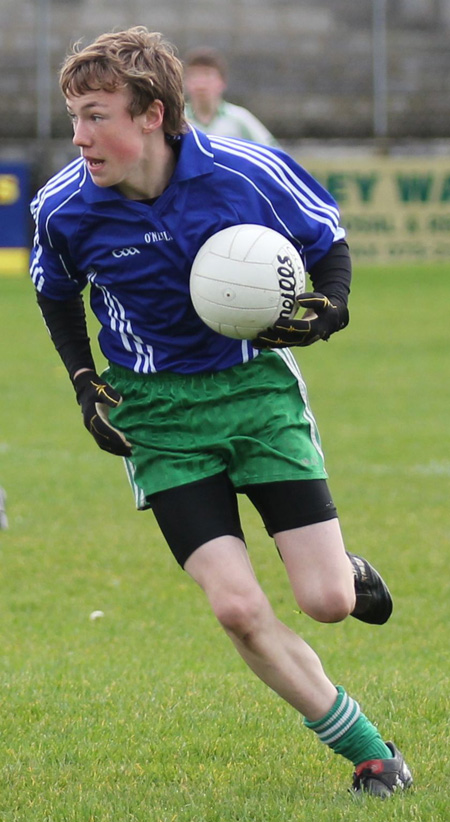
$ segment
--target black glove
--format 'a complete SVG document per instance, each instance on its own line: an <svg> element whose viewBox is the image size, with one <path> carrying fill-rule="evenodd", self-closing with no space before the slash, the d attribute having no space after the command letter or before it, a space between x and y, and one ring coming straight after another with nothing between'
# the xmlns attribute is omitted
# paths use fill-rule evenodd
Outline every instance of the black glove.
<svg viewBox="0 0 450 822"><path fill-rule="evenodd" d="M257 348L280 348L288 346L307 346L321 339L327 341L331 334L342 329L348 324L349 316L347 306L334 298L330 299L319 292L300 294L297 298L299 306L312 312L310 317L302 319L291 319L279 318L272 327L259 333L257 337L252 341L252 345Z"/></svg>
<svg viewBox="0 0 450 822"><path fill-rule="evenodd" d="M86 370L73 377L73 382L76 393L77 400L81 408L84 424L101 449L116 455L127 457L131 456L131 446L121 432L108 423L108 409L117 407L122 401L122 396L92 370Z"/></svg>

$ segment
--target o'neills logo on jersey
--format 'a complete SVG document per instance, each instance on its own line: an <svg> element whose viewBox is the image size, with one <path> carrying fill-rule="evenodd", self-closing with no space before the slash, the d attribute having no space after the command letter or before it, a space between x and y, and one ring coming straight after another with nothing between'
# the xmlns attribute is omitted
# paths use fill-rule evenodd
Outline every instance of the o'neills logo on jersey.
<svg viewBox="0 0 450 822"><path fill-rule="evenodd" d="M173 240L173 238L167 231L163 230L164 231L151 231L144 234L144 238L145 242L150 244L154 243L163 242L169 242Z"/></svg>
<svg viewBox="0 0 450 822"><path fill-rule="evenodd" d="M282 309L280 313L280 317L291 318L294 312L296 297L296 271L294 263L289 255L283 256L277 255L278 266L277 269L278 280L282 298Z"/></svg>

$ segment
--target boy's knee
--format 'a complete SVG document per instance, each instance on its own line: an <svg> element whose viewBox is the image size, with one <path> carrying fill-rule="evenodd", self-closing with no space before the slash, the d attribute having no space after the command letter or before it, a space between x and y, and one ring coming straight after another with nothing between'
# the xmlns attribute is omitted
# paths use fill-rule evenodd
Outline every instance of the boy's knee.
<svg viewBox="0 0 450 822"><path fill-rule="evenodd" d="M319 622L328 623L335 623L344 620L352 611L355 604L353 595L349 595L343 588L335 587L328 587L316 593L315 596L307 596L298 599L298 603L301 609L312 618Z"/></svg>
<svg viewBox="0 0 450 822"><path fill-rule="evenodd" d="M214 610L216 616L225 631L246 644L251 642L252 637L256 635L263 625L269 607L266 597L260 589L256 588L252 592L230 594L215 605Z"/></svg>

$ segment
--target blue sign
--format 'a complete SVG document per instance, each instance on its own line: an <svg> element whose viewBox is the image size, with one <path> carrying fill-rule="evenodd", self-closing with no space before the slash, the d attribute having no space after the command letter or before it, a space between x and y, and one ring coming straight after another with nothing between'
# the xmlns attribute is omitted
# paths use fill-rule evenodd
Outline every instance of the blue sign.
<svg viewBox="0 0 450 822"><path fill-rule="evenodd" d="M25 273L28 258L29 234L29 167L23 163L10 163L0 162L0 274L10 274Z"/></svg>

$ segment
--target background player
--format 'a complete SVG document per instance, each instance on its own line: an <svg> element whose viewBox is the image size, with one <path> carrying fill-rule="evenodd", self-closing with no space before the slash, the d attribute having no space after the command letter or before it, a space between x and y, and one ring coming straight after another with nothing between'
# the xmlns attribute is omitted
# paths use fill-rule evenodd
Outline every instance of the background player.
<svg viewBox="0 0 450 822"><path fill-rule="evenodd" d="M190 123L209 134L220 136L238 137L274 146L278 143L267 128L246 108L231 103L222 98L227 87L228 73L228 65L223 55L218 51L210 47L205 46L196 48L188 53L185 60L185 88L188 99L186 105L186 116Z"/></svg>

